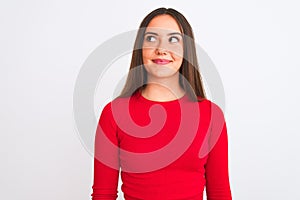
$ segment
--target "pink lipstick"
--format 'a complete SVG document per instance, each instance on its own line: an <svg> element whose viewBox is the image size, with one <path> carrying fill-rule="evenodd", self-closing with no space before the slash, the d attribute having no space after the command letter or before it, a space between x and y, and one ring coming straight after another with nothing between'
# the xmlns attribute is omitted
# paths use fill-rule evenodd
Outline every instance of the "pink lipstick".
<svg viewBox="0 0 300 200"><path fill-rule="evenodd" d="M152 60L153 62L160 65L164 65L169 63L172 61L165 59L156 59Z"/></svg>

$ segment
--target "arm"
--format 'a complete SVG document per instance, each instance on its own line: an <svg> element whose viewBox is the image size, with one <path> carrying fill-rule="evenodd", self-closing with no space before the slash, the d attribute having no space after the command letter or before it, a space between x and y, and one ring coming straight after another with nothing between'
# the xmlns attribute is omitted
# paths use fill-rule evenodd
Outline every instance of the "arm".
<svg viewBox="0 0 300 200"><path fill-rule="evenodd" d="M96 132L95 141L94 169L94 182L92 187L93 191L91 195L93 200L115 200L117 197L118 190L117 192L119 173L119 153L118 149L117 128L116 124L113 118L111 107L111 102L103 108L98 124Z"/></svg>
<svg viewBox="0 0 300 200"><path fill-rule="evenodd" d="M216 104L212 103L211 105L212 117L212 125L210 138L211 150L208 155L207 162L205 166L206 188L207 200L232 200L230 185L229 181L228 164L228 144L227 129L225 119L222 111Z"/></svg>

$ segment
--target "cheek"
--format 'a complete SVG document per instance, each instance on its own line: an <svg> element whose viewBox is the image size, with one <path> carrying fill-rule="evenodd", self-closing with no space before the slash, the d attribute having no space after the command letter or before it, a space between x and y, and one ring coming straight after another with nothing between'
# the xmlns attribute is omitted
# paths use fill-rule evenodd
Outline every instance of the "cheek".
<svg viewBox="0 0 300 200"><path fill-rule="evenodd" d="M178 52L173 52L172 55L173 59L178 62L182 62L183 58L183 52L182 51L180 52L176 51Z"/></svg>
<svg viewBox="0 0 300 200"><path fill-rule="evenodd" d="M143 62L145 63L146 61L147 63L150 58L151 60L151 55L153 54L153 50L152 50L149 48L143 48L142 51Z"/></svg>
<svg viewBox="0 0 300 200"><path fill-rule="evenodd" d="M172 52L173 57L177 59L184 57L183 56L183 47L181 46L172 46L174 47L170 48L170 52Z"/></svg>

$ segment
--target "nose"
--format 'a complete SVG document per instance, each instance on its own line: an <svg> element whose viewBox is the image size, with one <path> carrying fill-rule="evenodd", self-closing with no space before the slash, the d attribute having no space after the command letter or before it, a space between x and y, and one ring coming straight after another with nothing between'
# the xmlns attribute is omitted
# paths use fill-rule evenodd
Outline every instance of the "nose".
<svg viewBox="0 0 300 200"><path fill-rule="evenodd" d="M159 47L157 48L156 49L156 54L159 55L166 55L167 54L167 50L163 48Z"/></svg>
<svg viewBox="0 0 300 200"><path fill-rule="evenodd" d="M168 45L166 40L164 39L160 40L159 41L159 42L156 47L155 52L157 55L165 55L170 52L168 50Z"/></svg>

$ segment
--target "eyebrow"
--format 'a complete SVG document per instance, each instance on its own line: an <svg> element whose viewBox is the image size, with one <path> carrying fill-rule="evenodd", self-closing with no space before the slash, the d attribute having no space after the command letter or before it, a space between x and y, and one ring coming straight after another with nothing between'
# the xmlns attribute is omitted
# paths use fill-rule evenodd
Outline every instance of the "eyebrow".
<svg viewBox="0 0 300 200"><path fill-rule="evenodd" d="M167 34L168 36L173 35L178 35L182 36L182 34L178 32L172 32L174 33L169 33ZM152 34L158 36L158 33L152 32L147 32L143 35Z"/></svg>

